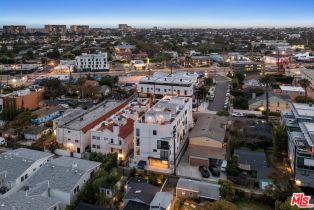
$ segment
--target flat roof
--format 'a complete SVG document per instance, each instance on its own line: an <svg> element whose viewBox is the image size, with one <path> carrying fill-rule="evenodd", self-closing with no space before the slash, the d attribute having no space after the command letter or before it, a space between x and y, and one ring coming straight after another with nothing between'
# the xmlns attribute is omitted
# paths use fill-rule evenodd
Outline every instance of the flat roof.
<svg viewBox="0 0 314 210"><path fill-rule="evenodd" d="M301 70L301 72L302 73L311 78L312 79L314 79L314 69L305 69Z"/></svg>
<svg viewBox="0 0 314 210"><path fill-rule="evenodd" d="M34 162L44 158L48 158L54 156L52 153L45 152L23 148L18 149L6 152L0 154L0 175L5 182L15 182L15 180L23 174Z"/></svg>
<svg viewBox="0 0 314 210"><path fill-rule="evenodd" d="M283 91L298 92L305 92L303 88L298 86L280 86L280 89Z"/></svg>
<svg viewBox="0 0 314 210"><path fill-rule="evenodd" d="M199 114L194 115L197 120L194 127L193 128L190 132L189 135L190 138L197 137L208 137L208 138L222 142L224 141L226 131L226 127L228 122L228 117L222 116L218 116L214 114L210 114L203 113Z"/></svg>
<svg viewBox="0 0 314 210"><path fill-rule="evenodd" d="M312 104L298 103L292 103L291 102L290 107L292 111L296 118L297 117L306 117L304 118L312 117L310 118L314 117L314 106L310 105Z"/></svg>
<svg viewBox="0 0 314 210"><path fill-rule="evenodd" d="M108 112L112 110L116 107L121 104L121 101L106 101L96 106L94 106L88 110L77 109L65 116L58 119L58 127L63 127L69 129L76 130L80 130L100 117Z"/></svg>
<svg viewBox="0 0 314 210"><path fill-rule="evenodd" d="M181 177L178 181L176 189L177 188L182 189L190 191L198 192L200 197L206 198L209 199L218 200L220 196L219 194L219 190L220 186L217 184L209 183L193 180L182 178Z"/></svg>
<svg viewBox="0 0 314 210"><path fill-rule="evenodd" d="M87 160L67 157L59 157L49 162L43 166L28 180L27 184L31 190L37 187L42 183L49 182L49 186L54 189L57 189L64 192L71 192L76 186L78 182L86 173L90 173L94 168L99 167L101 163ZM46 188L42 188L43 190Z"/></svg>
<svg viewBox="0 0 314 210"><path fill-rule="evenodd" d="M147 76L140 79L139 83L150 83L171 84L192 84L197 82L198 74L196 73L179 72L171 74L169 74L162 72L156 72L151 76Z"/></svg>

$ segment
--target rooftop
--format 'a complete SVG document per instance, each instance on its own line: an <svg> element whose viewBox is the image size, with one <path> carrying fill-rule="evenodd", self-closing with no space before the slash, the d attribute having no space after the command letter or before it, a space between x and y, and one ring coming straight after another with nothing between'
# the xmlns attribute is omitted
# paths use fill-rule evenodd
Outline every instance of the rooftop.
<svg viewBox="0 0 314 210"><path fill-rule="evenodd" d="M29 196L24 192L19 192L11 195L5 198L0 199L0 210L46 210L50 208L55 205L59 204L60 202L59 200L51 197L48 197L39 195L33 196Z"/></svg>
<svg viewBox="0 0 314 210"><path fill-rule="evenodd" d="M203 114L195 114L195 117L197 120L194 126L189 135L190 138L197 137L206 137L222 142L224 141L226 131L226 127L228 122L228 117L220 116L218 116L214 114L207 114L201 113Z"/></svg>
<svg viewBox="0 0 314 210"><path fill-rule="evenodd" d="M196 73L179 72L171 74L169 74L162 72L156 72L151 76L143 77L139 82L139 84L144 83L151 83L170 84L185 84L190 85L196 83L198 78L198 74Z"/></svg>
<svg viewBox="0 0 314 210"><path fill-rule="evenodd" d="M234 151L234 155L238 156L238 160L239 164L245 165L249 165L250 170L256 170L257 172L257 178L260 179L268 179L268 175L271 169L268 166L266 158L265 152L253 151L250 150L245 148L240 148L242 149L237 149Z"/></svg>
<svg viewBox="0 0 314 210"><path fill-rule="evenodd" d="M293 114L294 114L295 118L313 118L314 116L314 106L311 105L313 104L297 103L290 103L289 105Z"/></svg>
<svg viewBox="0 0 314 210"><path fill-rule="evenodd" d="M297 92L305 92L303 88L298 86L280 86L280 88L282 91Z"/></svg>
<svg viewBox="0 0 314 210"><path fill-rule="evenodd" d="M37 116L36 118L43 117L54 113L60 111L64 111L65 109L64 107L60 106L48 106L41 108L37 110L32 113L33 114Z"/></svg>
<svg viewBox="0 0 314 210"><path fill-rule="evenodd" d="M314 147L314 123L306 122L302 122L300 123L299 124L300 128L304 136L306 141L309 146Z"/></svg>
<svg viewBox="0 0 314 210"><path fill-rule="evenodd" d="M42 133L42 132L47 130L50 128L43 126L35 126L37 127L32 127L24 131L24 134L34 134L36 135Z"/></svg>
<svg viewBox="0 0 314 210"><path fill-rule="evenodd" d="M95 168L100 166L99 162L90 161L86 160L67 157L60 157L49 162L40 168L28 181L28 185L31 190L37 187L42 183L49 182L50 188L57 189L64 192L70 192L76 187L77 183L82 177L85 173L89 173ZM41 188L44 190L46 188Z"/></svg>
<svg viewBox="0 0 314 210"><path fill-rule="evenodd" d="M145 121L146 123L157 124L171 124L178 114L182 111L187 102L192 99L181 97L164 97L164 98L160 100L150 109L146 112L145 117Z"/></svg>
<svg viewBox="0 0 314 210"><path fill-rule="evenodd" d="M191 191L198 192L200 197L206 198L209 199L218 200L220 196L219 195L219 185L217 184L209 183L198 181L188 179L180 178L177 184L177 188L183 189Z"/></svg>
<svg viewBox="0 0 314 210"><path fill-rule="evenodd" d="M312 79L314 78L314 69L304 69L300 71L302 72L302 73L306 75Z"/></svg>
<svg viewBox="0 0 314 210"><path fill-rule="evenodd" d="M157 192L153 200L151 201L150 206L153 207L163 207L164 209L168 209L167 208L172 201L173 197L174 196L170 193L166 192Z"/></svg>
<svg viewBox="0 0 314 210"><path fill-rule="evenodd" d="M19 177L36 161L44 158L48 158L53 156L54 155L50 153L33 150L22 148L21 148L14 150L10 151L0 154L0 175L4 181L5 183L10 182L15 182L15 180Z"/></svg>
<svg viewBox="0 0 314 210"><path fill-rule="evenodd" d="M112 110L119 106L122 103L119 101L106 101L98 105L93 107L88 110L76 109L72 112L65 116L58 119L58 127L63 127L68 129L77 130L81 130L86 126L93 123L96 120Z"/></svg>

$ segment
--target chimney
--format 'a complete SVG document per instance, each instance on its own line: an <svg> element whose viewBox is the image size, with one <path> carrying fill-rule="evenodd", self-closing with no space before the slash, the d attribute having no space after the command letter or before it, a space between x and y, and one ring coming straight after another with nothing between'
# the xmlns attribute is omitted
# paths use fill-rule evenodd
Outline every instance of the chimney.
<svg viewBox="0 0 314 210"><path fill-rule="evenodd" d="M252 99L255 99L256 97L256 93L254 92L252 92Z"/></svg>

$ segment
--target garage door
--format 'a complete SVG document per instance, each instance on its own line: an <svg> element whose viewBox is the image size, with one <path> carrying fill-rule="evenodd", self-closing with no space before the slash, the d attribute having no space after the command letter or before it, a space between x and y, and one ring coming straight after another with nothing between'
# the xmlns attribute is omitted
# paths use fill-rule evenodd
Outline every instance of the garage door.
<svg viewBox="0 0 314 210"><path fill-rule="evenodd" d="M208 158L204 158L192 156L191 157L190 155L189 160L190 165L195 166L207 166L209 165L209 161Z"/></svg>

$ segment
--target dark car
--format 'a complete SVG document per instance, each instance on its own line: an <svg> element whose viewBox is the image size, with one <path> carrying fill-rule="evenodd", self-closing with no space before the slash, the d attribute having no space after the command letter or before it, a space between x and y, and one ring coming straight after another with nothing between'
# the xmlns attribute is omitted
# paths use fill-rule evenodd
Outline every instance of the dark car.
<svg viewBox="0 0 314 210"><path fill-rule="evenodd" d="M137 168L143 170L145 169L146 165L146 161L140 160L137 165Z"/></svg>
<svg viewBox="0 0 314 210"><path fill-rule="evenodd" d="M210 173L208 169L208 167L204 166L199 166L199 170L202 175L203 178L209 178L210 177Z"/></svg>
<svg viewBox="0 0 314 210"><path fill-rule="evenodd" d="M211 165L209 168L209 169L213 176L217 177L220 176L220 172L219 168L215 165Z"/></svg>

